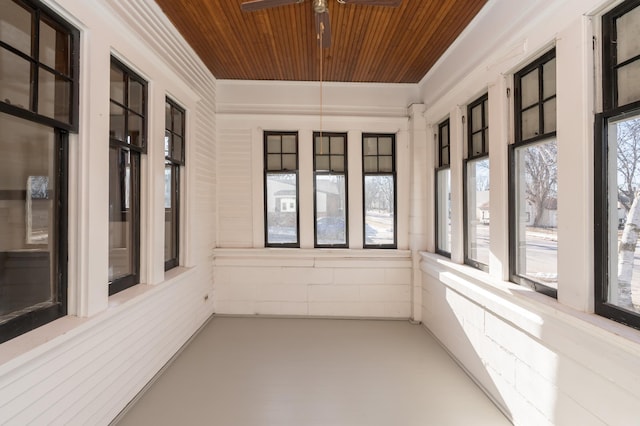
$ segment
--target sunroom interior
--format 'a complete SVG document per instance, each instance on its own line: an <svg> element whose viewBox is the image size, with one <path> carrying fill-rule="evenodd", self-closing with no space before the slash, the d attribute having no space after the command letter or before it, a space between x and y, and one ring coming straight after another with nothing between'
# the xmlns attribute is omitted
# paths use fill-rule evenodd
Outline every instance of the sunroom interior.
<svg viewBox="0 0 640 426"><path fill-rule="evenodd" d="M510 0L419 2L403 0L395 7L328 1L332 19L331 48L320 50L313 23L312 0L254 12L242 12L241 1L4 0L0 18L0 177L0 230L0 423L110 424L195 333L214 316L411 320L433 336L514 424L635 424L640 397L640 262L635 260L640 210L640 0ZM356 19L357 13L378 27L370 28ZM284 30L306 32L299 39Z"/></svg>

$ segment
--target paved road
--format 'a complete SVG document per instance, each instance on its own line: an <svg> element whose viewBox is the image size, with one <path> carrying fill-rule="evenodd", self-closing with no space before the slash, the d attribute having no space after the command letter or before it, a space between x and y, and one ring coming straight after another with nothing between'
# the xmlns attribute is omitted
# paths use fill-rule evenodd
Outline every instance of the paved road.
<svg viewBox="0 0 640 426"><path fill-rule="evenodd" d="M526 263L526 275L535 280L540 281L549 286L556 287L557 283L557 243L555 234L547 231L542 232L537 230L527 230L527 235L526 240L522 242L524 251L522 260ZM476 260L488 262L489 256L489 225L477 225L477 249Z"/></svg>

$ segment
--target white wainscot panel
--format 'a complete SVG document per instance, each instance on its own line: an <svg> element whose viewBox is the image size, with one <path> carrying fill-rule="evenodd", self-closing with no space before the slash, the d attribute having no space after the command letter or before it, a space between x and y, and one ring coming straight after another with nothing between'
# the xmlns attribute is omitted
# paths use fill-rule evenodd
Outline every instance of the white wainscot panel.
<svg viewBox="0 0 640 426"><path fill-rule="evenodd" d="M215 249L214 254L214 290L215 312L220 314L316 316L384 318L409 318L412 300L411 281L412 260L410 252L401 250L325 250L303 249Z"/></svg>

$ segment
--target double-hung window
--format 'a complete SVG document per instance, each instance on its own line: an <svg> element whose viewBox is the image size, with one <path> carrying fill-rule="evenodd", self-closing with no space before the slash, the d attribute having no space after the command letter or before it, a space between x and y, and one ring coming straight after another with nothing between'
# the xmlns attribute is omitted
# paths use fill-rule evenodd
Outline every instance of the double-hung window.
<svg viewBox="0 0 640 426"><path fill-rule="evenodd" d="M264 135L264 146L265 222L265 246L270 247L299 247L298 170L298 132L280 132L266 131Z"/></svg>
<svg viewBox="0 0 640 426"><path fill-rule="evenodd" d="M395 155L395 134L363 134L363 185L364 209L363 213L364 219L364 248L396 248L397 244L396 227L396 178Z"/></svg>
<svg viewBox="0 0 640 426"><path fill-rule="evenodd" d="M450 158L450 123L448 118L438 125L438 162L436 172L436 216L435 220L436 224L436 252L447 257L451 257L451 181Z"/></svg>
<svg viewBox="0 0 640 426"><path fill-rule="evenodd" d="M117 59L112 58L110 73L110 110L109 143L109 262L108 276L110 296L138 283L140 278L140 222L141 158L146 152L146 134L147 82Z"/></svg>
<svg viewBox="0 0 640 426"><path fill-rule="evenodd" d="M489 260L489 169L488 132L488 96L485 95L468 105L467 110L467 159L464 165L464 197L465 263L483 270L488 270Z"/></svg>
<svg viewBox="0 0 640 426"><path fill-rule="evenodd" d="M321 133L315 132L314 136L315 214L315 247L325 247L344 248L348 247L347 206L347 133Z"/></svg>
<svg viewBox="0 0 640 426"><path fill-rule="evenodd" d="M67 290L68 186L67 175L69 132L77 131L78 67L79 32L54 13L36 1L7 0L3 2L0 17L0 133L0 342L6 341L67 314Z"/></svg>
<svg viewBox="0 0 640 426"><path fill-rule="evenodd" d="M165 165L165 177L164 206L165 212L164 243L164 261L166 271L179 265L180 217L181 166L185 165L185 110L167 97L165 104L165 134L164 143Z"/></svg>
<svg viewBox="0 0 640 426"><path fill-rule="evenodd" d="M514 78L515 100L515 142L509 148L510 275L513 282L531 287L538 291L554 297L557 293L557 252L558 248L557 227L557 150L556 127L556 62L554 49L544 55L515 74Z"/></svg>
<svg viewBox="0 0 640 426"><path fill-rule="evenodd" d="M640 224L640 42L640 0L630 0L623 3L605 15L602 22L603 34L603 113L596 115L595 178L595 311L601 315L640 328L640 265L637 259Z"/></svg>

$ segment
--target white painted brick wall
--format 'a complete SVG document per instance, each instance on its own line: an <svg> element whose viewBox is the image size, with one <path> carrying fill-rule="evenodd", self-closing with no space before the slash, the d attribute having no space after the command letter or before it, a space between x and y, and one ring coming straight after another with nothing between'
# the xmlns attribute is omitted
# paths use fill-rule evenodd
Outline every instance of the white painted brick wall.
<svg viewBox="0 0 640 426"><path fill-rule="evenodd" d="M640 336L635 340L628 340L565 313L561 314L550 298L548 306L538 303L538 297L528 298L519 287L517 293L506 288L511 284L503 283L501 287L492 282L485 284L478 283L474 274L466 275L467 267L453 264L434 255L424 254L422 265L423 323L483 387L513 420L516 425L638 425L640 400L640 385L637 378L640 361ZM617 325L622 332L625 326Z"/></svg>
<svg viewBox="0 0 640 426"><path fill-rule="evenodd" d="M266 249L244 250L216 249L214 264L214 298L216 312L222 314L296 315L356 317L405 318L410 317L411 297L411 253L402 251L355 253L348 250L331 252L312 250L293 250L283 263L283 252ZM355 267L350 267L349 256L354 257Z"/></svg>

